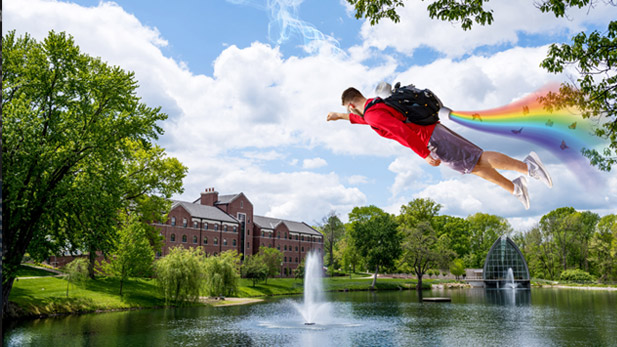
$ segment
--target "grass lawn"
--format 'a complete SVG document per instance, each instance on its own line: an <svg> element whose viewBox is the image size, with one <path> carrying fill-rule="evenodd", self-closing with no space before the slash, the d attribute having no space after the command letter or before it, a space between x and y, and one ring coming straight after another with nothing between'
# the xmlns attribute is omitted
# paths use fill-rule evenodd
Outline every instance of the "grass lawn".
<svg viewBox="0 0 617 347"><path fill-rule="evenodd" d="M98 276L96 280L87 280L83 286L70 285L67 298L67 282L64 278L54 277L37 277L16 279L9 299L19 307L11 315L16 316L39 316L139 308L148 308L165 306L164 298L154 279L147 279L135 278L124 282L123 297L119 295L120 282L116 279ZM271 278L265 283L258 283L253 287L251 280L240 279L237 297L246 298L299 294L303 294L303 280L290 278ZM372 278L367 278L366 273L352 277L336 277L324 279L324 291L347 291L368 290L372 282ZM394 290L415 288L415 280L403 279L382 279L377 280L376 290ZM423 285L427 288L432 280L426 280Z"/></svg>
<svg viewBox="0 0 617 347"><path fill-rule="evenodd" d="M37 277L54 276L58 274L56 273L39 268L33 267L26 265L20 265L20 266L17 271L17 277Z"/></svg>
<svg viewBox="0 0 617 347"><path fill-rule="evenodd" d="M29 279L16 279L9 299L20 307L14 315L25 316L77 313L106 310L156 307L165 305L164 299L152 279L132 279L124 284L123 297L119 296L119 280L102 277L93 280L89 280L82 286L70 285L69 294L67 298L67 282L64 278L52 277L42 277Z"/></svg>

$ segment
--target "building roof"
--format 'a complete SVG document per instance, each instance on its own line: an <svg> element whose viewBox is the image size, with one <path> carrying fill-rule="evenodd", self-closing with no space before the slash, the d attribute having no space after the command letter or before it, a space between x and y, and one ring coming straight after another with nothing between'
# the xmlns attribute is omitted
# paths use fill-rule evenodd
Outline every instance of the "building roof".
<svg viewBox="0 0 617 347"><path fill-rule="evenodd" d="M232 194L230 195L221 195L218 197L218 201L216 201L216 204L228 204L234 200L239 194Z"/></svg>
<svg viewBox="0 0 617 347"><path fill-rule="evenodd" d="M178 206L182 206L192 217L199 218L214 220L225 222L236 223L240 223L237 219L233 217L216 207L181 201L174 201L172 205L172 209Z"/></svg>
<svg viewBox="0 0 617 347"><path fill-rule="evenodd" d="M317 236L321 236L323 235L305 223L286 220L255 215L253 217L253 222L261 228L274 229L281 223L286 225L290 232L296 232L314 235Z"/></svg>

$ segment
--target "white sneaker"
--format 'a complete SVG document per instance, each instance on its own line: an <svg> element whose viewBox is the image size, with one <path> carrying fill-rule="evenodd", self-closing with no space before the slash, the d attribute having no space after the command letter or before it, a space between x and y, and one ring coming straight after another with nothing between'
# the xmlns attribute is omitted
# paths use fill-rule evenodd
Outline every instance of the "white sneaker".
<svg viewBox="0 0 617 347"><path fill-rule="evenodd" d="M520 176L512 181L514 185L514 190L513 195L519 199L526 209L529 209L530 205L527 187L527 181L525 177L524 176Z"/></svg>
<svg viewBox="0 0 617 347"><path fill-rule="evenodd" d="M550 188L552 187L552 180L548 172L544 166L540 159L536 153L532 151L523 161L527 164L528 169L528 173L530 177L537 179L543 182Z"/></svg>

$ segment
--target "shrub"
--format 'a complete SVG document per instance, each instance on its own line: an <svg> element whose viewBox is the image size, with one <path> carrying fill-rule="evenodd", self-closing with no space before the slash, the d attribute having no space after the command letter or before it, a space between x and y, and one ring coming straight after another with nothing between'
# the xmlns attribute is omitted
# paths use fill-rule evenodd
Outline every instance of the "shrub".
<svg viewBox="0 0 617 347"><path fill-rule="evenodd" d="M595 281L595 278L587 272L579 269L573 270L566 270L562 272L560 276L560 280L564 281L568 281L578 283L590 283Z"/></svg>

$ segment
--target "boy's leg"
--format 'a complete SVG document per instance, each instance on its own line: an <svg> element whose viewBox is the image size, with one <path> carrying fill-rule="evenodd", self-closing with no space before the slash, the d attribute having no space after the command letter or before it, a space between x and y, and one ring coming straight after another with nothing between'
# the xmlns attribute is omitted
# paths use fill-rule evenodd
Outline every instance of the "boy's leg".
<svg viewBox="0 0 617 347"><path fill-rule="evenodd" d="M526 163L522 161L512 158L504 154L498 152L490 151L484 151L478 163L495 169L516 171L523 174L528 175L528 167Z"/></svg>
<svg viewBox="0 0 617 347"><path fill-rule="evenodd" d="M510 193L514 193L514 184L509 180L503 176L498 172L493 167L486 159L483 159L484 155L483 154L473 170L472 173L478 176L498 185L503 188Z"/></svg>

